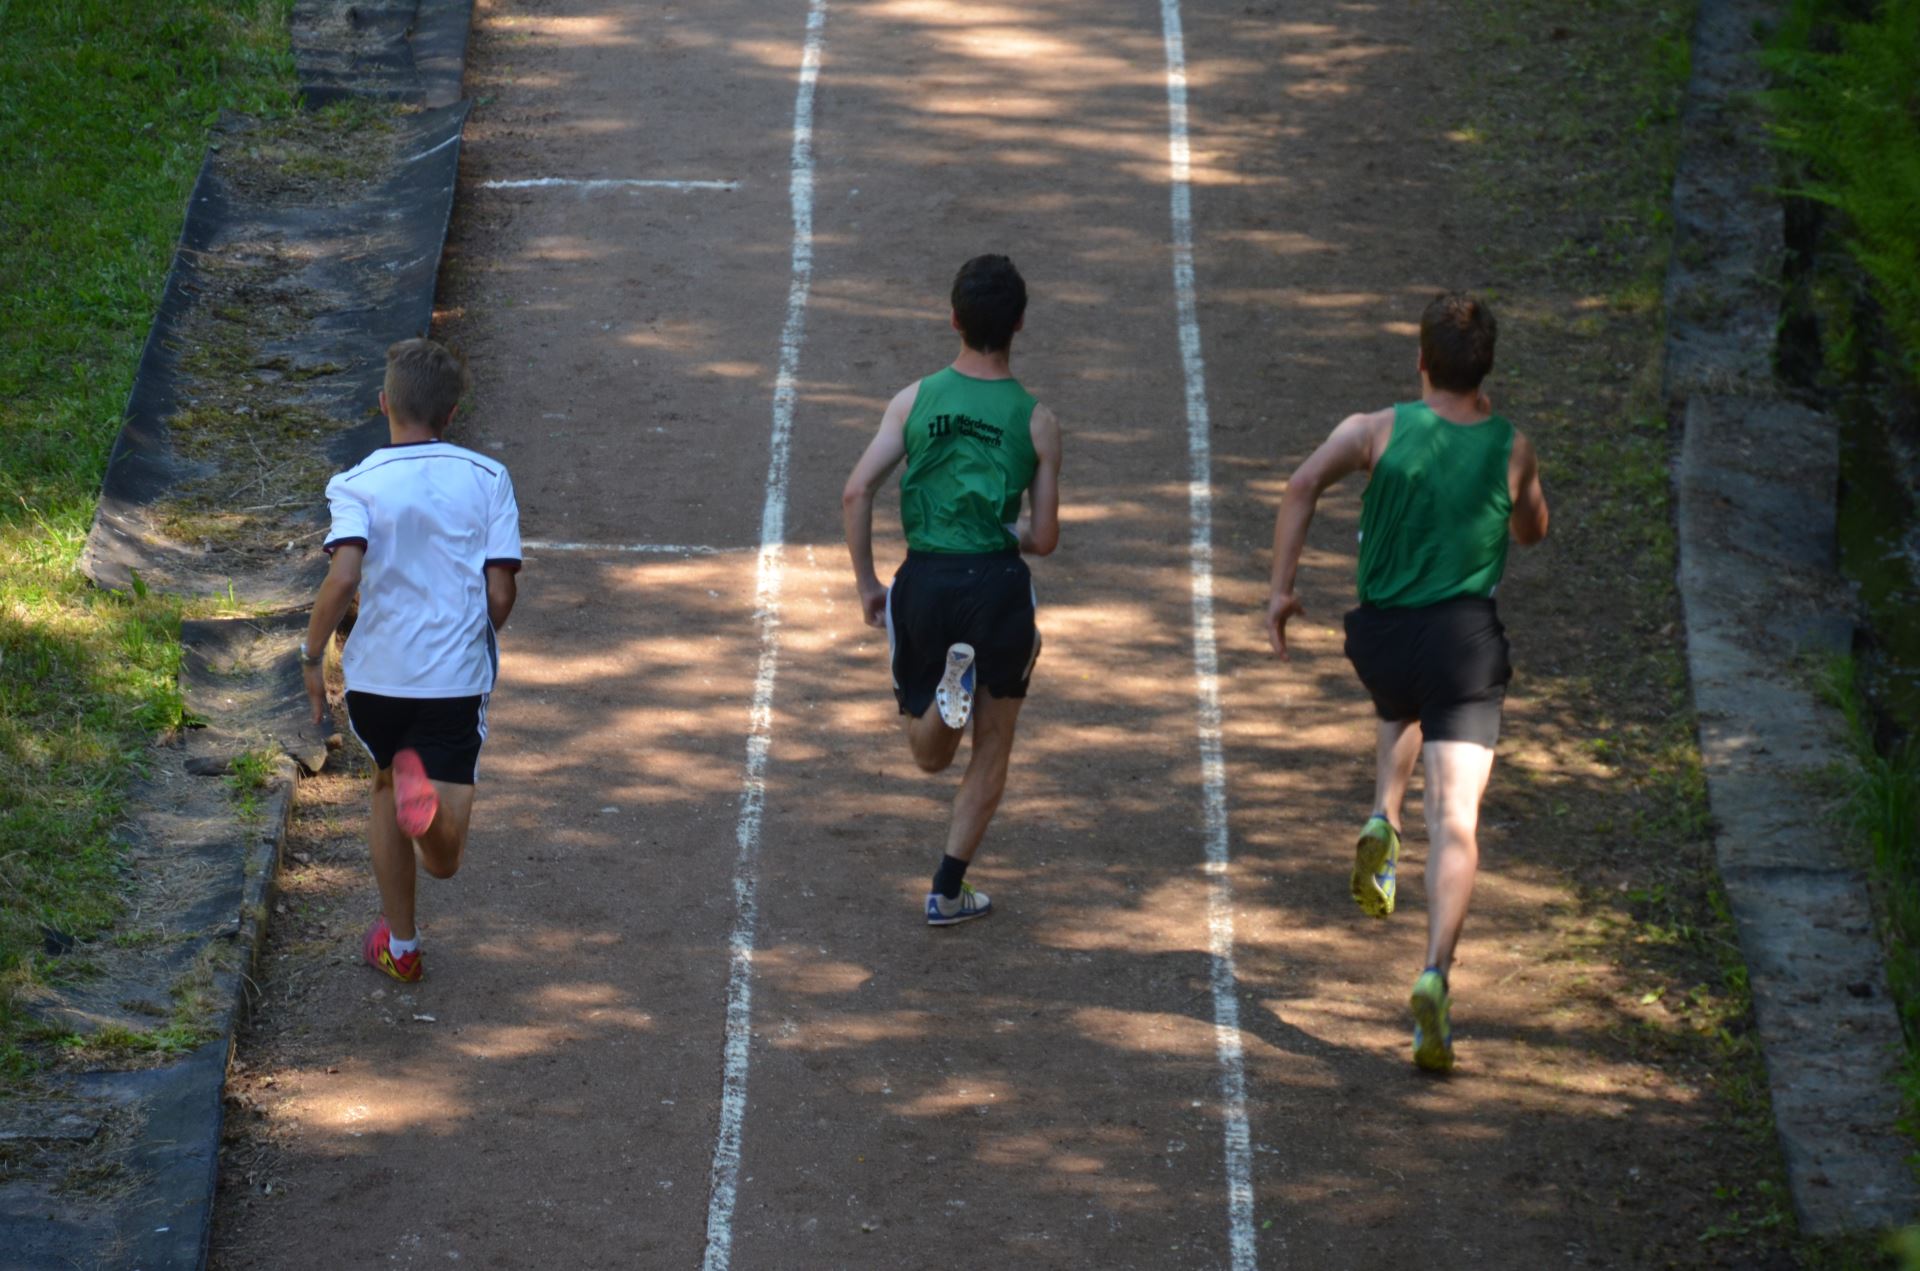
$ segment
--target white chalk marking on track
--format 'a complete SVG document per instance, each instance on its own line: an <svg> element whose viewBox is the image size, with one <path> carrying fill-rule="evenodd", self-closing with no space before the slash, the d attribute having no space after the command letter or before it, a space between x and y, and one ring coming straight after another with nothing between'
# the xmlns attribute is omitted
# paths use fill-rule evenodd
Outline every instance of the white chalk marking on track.
<svg viewBox="0 0 1920 1271"><path fill-rule="evenodd" d="M778 628L791 432L812 271L814 177L812 139L813 108L823 49L827 0L810 0L793 120L790 168L790 198L792 225L791 280L773 400L770 454L762 517L756 591L756 617L760 633L760 653L752 700L740 810L736 826L737 856L734 877L736 916L729 944L730 962L726 1009L722 1101L710 1176L704 1271L726 1271L730 1264L750 1057L752 965L757 919L757 866L778 659Z"/></svg>
<svg viewBox="0 0 1920 1271"><path fill-rule="evenodd" d="M731 191L739 188L740 182L729 180L603 179L579 179L552 177L522 179L498 179L479 182L481 188L492 189L572 188L587 191L623 188L648 188L684 191L708 190Z"/></svg>
<svg viewBox="0 0 1920 1271"><path fill-rule="evenodd" d="M679 555L707 555L728 554L755 550L747 547L718 547L705 545L643 544L611 544L576 542L526 540L522 542L522 549L526 551Z"/></svg>
<svg viewBox="0 0 1920 1271"><path fill-rule="evenodd" d="M1203 786L1212 1002L1223 1121L1231 1266L1234 1271L1252 1271L1257 1266L1250 1134L1234 953L1233 898L1229 864L1229 832L1214 610L1210 426L1195 288L1185 48L1179 1L1161 0L1168 104L1173 268L1189 442L1190 553L1194 664L1198 702L1197 728Z"/></svg>

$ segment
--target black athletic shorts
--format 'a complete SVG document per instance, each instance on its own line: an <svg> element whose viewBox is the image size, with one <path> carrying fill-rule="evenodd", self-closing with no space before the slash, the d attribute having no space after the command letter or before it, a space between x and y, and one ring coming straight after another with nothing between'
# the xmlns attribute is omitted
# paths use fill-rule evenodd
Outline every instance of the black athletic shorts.
<svg viewBox="0 0 1920 1271"><path fill-rule="evenodd" d="M1039 650L1039 635L1035 621L1036 599L1028 566L1016 549L1000 553L964 554L909 552L889 588L886 615L895 692L902 713L919 717L933 701L950 644L964 642L975 648L976 685L995 698L1024 698Z"/></svg>
<svg viewBox="0 0 1920 1271"><path fill-rule="evenodd" d="M349 690L345 695L350 727L382 771L392 766L396 752L410 747L420 754L427 775L431 780L458 785L475 785L478 755L486 736L487 694L455 698L401 698Z"/></svg>
<svg viewBox="0 0 1920 1271"><path fill-rule="evenodd" d="M1371 695L1379 718L1389 721L1419 720L1425 741L1456 740L1494 747L1498 740L1506 687L1511 678L1508 642L1491 598L1463 597L1414 609L1383 609L1364 604L1345 615L1346 654Z"/></svg>

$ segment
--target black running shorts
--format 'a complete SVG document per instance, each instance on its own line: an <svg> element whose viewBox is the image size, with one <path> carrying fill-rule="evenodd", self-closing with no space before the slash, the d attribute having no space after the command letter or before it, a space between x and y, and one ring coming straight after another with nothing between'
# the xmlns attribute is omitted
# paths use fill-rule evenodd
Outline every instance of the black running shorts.
<svg viewBox="0 0 1920 1271"><path fill-rule="evenodd" d="M1491 598L1463 597L1417 608L1395 609L1362 605L1345 615L1346 654L1371 695L1379 718L1389 721L1419 721L1425 741L1466 741L1493 748L1499 737L1506 686L1511 678L1508 642Z"/></svg>
<svg viewBox="0 0 1920 1271"><path fill-rule="evenodd" d="M379 770L387 770L400 749L412 748L420 754L426 773L431 780L458 785L475 785L478 755L486 736L487 694L455 698L401 698L348 690L346 697L350 728L372 756Z"/></svg>
<svg viewBox="0 0 1920 1271"><path fill-rule="evenodd" d="M976 686L996 698L1024 698L1039 650L1039 635L1035 621L1036 599L1028 566L1016 549L1000 553L980 554L909 553L889 588L886 614L895 692L902 713L918 717L932 704L950 645L963 642L975 648Z"/></svg>

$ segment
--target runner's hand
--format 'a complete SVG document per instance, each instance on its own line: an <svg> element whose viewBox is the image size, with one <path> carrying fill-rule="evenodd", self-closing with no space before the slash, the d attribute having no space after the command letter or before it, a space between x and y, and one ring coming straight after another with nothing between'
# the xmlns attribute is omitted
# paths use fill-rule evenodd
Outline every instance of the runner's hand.
<svg viewBox="0 0 1920 1271"><path fill-rule="evenodd" d="M322 724L327 704L323 664L319 665L302 667L304 685L312 710L312 722L316 725Z"/></svg>
<svg viewBox="0 0 1920 1271"><path fill-rule="evenodd" d="M1293 593L1275 593L1271 598L1267 609L1266 624L1271 647L1280 660L1291 660L1287 649L1285 630L1287 621L1294 616L1304 614L1304 606Z"/></svg>
<svg viewBox="0 0 1920 1271"><path fill-rule="evenodd" d="M870 584L860 583L860 594L864 620L868 626L882 629L885 625L885 613L888 592L886 586L876 581Z"/></svg>

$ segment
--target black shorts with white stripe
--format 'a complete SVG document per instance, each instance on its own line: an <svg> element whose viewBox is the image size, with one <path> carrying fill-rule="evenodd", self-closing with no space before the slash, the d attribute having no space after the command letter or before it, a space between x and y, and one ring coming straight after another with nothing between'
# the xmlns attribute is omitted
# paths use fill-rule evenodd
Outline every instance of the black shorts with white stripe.
<svg viewBox="0 0 1920 1271"><path fill-rule="evenodd" d="M475 785L478 756L487 734L487 694L450 698L402 698L349 690L346 695L350 727L382 771L392 766L394 756L404 748L419 752L428 778L454 785Z"/></svg>
<svg viewBox="0 0 1920 1271"><path fill-rule="evenodd" d="M994 698L1025 698L1039 648L1035 595L1030 570L1016 549L987 554L953 554L910 551L890 586L886 611L895 692L902 713L917 717L928 709L945 668L947 649L954 643L969 643L975 650L976 683Z"/></svg>

